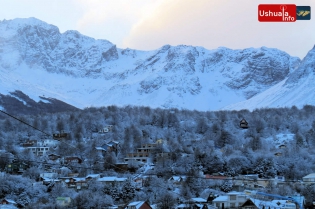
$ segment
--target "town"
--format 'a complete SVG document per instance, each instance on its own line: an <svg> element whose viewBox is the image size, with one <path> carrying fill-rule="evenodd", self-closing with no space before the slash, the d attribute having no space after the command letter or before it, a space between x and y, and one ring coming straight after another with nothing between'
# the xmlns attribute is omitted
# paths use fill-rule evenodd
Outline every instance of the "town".
<svg viewBox="0 0 315 209"><path fill-rule="evenodd" d="M0 162L2 172L0 178L2 183L0 188L1 204L22 208L80 207L85 208L199 208L223 209L228 208L256 208L285 209L311 207L313 202L315 175L309 167L304 171L297 165L291 164L293 157L300 155L303 150L309 150L305 143L296 136L292 138L290 134L279 134L291 129L290 122L279 124L278 133L271 139L273 144L268 140L269 134L262 121L247 119L263 113L267 119L275 110L258 110L254 112L225 112L201 113L173 110L157 110L145 108L124 108L109 107L65 113L47 114L41 119L31 116L21 119L42 129L44 133L51 128L59 130L48 136L7 117L2 119L2 126L6 132L1 133L9 140L11 135L21 138L12 144L3 137L1 141ZM304 122L308 121L309 115L304 111L314 111L313 107L306 107L297 114L304 114ZM314 130L314 123L305 124L308 135ZM229 118L232 122L240 113L244 117L234 124L223 118ZM145 117L136 119L140 112L146 112ZM237 142L232 139L241 136L245 139ZM133 121L133 126L128 126L128 120ZM300 168L301 174L295 172L296 167ZM108 118L102 123L104 114ZM269 151L260 157L259 153ZM296 155L292 154L291 149L296 151ZM309 140L307 146L313 146ZM119 115L120 120L115 119ZM303 132L299 132L303 138ZM276 121L272 126L277 125Z"/></svg>

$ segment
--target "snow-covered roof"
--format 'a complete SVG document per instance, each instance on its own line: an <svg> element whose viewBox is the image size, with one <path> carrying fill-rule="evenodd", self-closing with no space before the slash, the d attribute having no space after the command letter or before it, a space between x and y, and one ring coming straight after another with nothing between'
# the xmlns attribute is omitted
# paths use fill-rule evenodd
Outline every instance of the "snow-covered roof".
<svg viewBox="0 0 315 209"><path fill-rule="evenodd" d="M240 192L232 191L226 194L230 195L245 195L244 192Z"/></svg>
<svg viewBox="0 0 315 209"><path fill-rule="evenodd" d="M257 208L261 209L266 208L275 209L288 208L292 207L292 209L295 209L296 207L294 203L287 203L287 201L285 200L279 200L265 201L257 199L251 198L249 199L254 203Z"/></svg>
<svg viewBox="0 0 315 209"><path fill-rule="evenodd" d="M120 143L116 141L111 141L107 143L107 145L111 145L115 144L116 145Z"/></svg>
<svg viewBox="0 0 315 209"><path fill-rule="evenodd" d="M144 201L136 201L138 202L133 202L128 204L128 208L130 206L135 206L136 209L138 209L146 202Z"/></svg>
<svg viewBox="0 0 315 209"><path fill-rule="evenodd" d="M54 179L46 177L42 177L43 179L43 181L48 182L58 182L61 180L57 179ZM66 181L67 181L67 180L66 179Z"/></svg>
<svg viewBox="0 0 315 209"><path fill-rule="evenodd" d="M120 178L113 176L111 177L103 177L98 179L98 181L105 182L122 181L126 181L128 179L126 178Z"/></svg>
<svg viewBox="0 0 315 209"><path fill-rule="evenodd" d="M172 180L178 182L183 181L181 180L185 179L185 176L173 176L168 180Z"/></svg>
<svg viewBox="0 0 315 209"><path fill-rule="evenodd" d="M191 198L191 200L195 201L193 202L205 203L208 201L200 197L195 197L197 198Z"/></svg>
<svg viewBox="0 0 315 209"><path fill-rule="evenodd" d="M215 202L223 202L228 201L228 198L230 197L226 196L220 196L216 198L212 201Z"/></svg>
<svg viewBox="0 0 315 209"><path fill-rule="evenodd" d="M86 178L84 177L80 177L78 178L77 176L76 178L72 178L77 182L84 181L86 181Z"/></svg>
<svg viewBox="0 0 315 209"><path fill-rule="evenodd" d="M302 177L305 178L315 178L315 173L310 173L312 174L307 174L309 175Z"/></svg>
<svg viewBox="0 0 315 209"><path fill-rule="evenodd" d="M13 200L5 198L6 201L11 204L15 204L17 203Z"/></svg>
<svg viewBox="0 0 315 209"><path fill-rule="evenodd" d="M0 205L0 209L19 209L13 205Z"/></svg>
<svg viewBox="0 0 315 209"><path fill-rule="evenodd" d="M100 177L100 174L90 174L85 177L87 178L96 178Z"/></svg>
<svg viewBox="0 0 315 209"><path fill-rule="evenodd" d="M102 147L96 147L95 146L96 150L102 151L106 151L107 150Z"/></svg>
<svg viewBox="0 0 315 209"><path fill-rule="evenodd" d="M181 204L176 207L177 208L187 208L191 206L190 204Z"/></svg>

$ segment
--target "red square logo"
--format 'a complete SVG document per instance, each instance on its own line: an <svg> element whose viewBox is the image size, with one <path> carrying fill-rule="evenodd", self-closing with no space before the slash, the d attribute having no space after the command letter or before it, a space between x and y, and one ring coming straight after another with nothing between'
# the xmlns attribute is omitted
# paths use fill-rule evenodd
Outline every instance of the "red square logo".
<svg viewBox="0 0 315 209"><path fill-rule="evenodd" d="M296 20L296 5L294 4L262 4L258 5L258 20L261 22L295 22Z"/></svg>

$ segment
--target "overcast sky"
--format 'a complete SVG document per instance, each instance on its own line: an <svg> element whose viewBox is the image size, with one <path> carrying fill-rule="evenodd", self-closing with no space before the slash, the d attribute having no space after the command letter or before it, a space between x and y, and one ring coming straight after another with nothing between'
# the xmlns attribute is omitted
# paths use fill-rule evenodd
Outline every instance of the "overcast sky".
<svg viewBox="0 0 315 209"><path fill-rule="evenodd" d="M306 54L315 44L315 18L308 21L299 21L292 23L274 23L258 22L258 5L269 3L291 3L301 6L311 6L315 13L315 0L268 0L148 0L30 0L0 0L0 20L30 17L35 17L51 24L58 26L61 32L68 30L76 30L85 35L98 39L107 39L121 48L131 48L145 50L157 49L166 44L175 45L183 44L197 46L202 46L208 49L212 49L222 46L234 49L241 49L249 47L259 47L264 46L283 50L294 56L303 58Z"/></svg>

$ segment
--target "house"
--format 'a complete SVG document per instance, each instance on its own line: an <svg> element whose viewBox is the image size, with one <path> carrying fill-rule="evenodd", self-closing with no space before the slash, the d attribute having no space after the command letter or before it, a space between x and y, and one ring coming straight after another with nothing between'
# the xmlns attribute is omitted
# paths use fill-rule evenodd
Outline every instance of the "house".
<svg viewBox="0 0 315 209"><path fill-rule="evenodd" d="M50 139L45 139L40 141L39 141L36 143L40 146L49 147L57 147L55 146L59 145L60 142L58 140Z"/></svg>
<svg viewBox="0 0 315 209"><path fill-rule="evenodd" d="M151 153L157 149L157 144L145 144L138 148L136 153L128 153L126 158L124 159L126 163L127 162L132 161L136 161L140 162L147 163L149 157Z"/></svg>
<svg viewBox="0 0 315 209"><path fill-rule="evenodd" d="M33 154L37 156L41 156L46 155L49 150L49 147L45 146L41 146L35 145L37 146L32 146L26 147L24 148L30 150Z"/></svg>
<svg viewBox="0 0 315 209"><path fill-rule="evenodd" d="M29 165L26 163L22 161L15 159L11 162L12 163L7 164L5 170L7 173L11 173L22 174L25 170L29 168Z"/></svg>
<svg viewBox="0 0 315 209"><path fill-rule="evenodd" d="M191 206L192 204L192 208L195 209L209 209L213 207L210 204L209 206L207 200L199 197L195 197L197 198L192 198L189 200L188 201Z"/></svg>
<svg viewBox="0 0 315 209"><path fill-rule="evenodd" d="M63 177L59 178L63 183L65 185L69 188L74 188L78 190L80 190L84 188L87 188L88 186L86 179L87 178L77 177Z"/></svg>
<svg viewBox="0 0 315 209"><path fill-rule="evenodd" d="M227 195L217 197L212 201L213 205L214 206L218 208L237 208L241 206L246 201L248 197L245 193L232 191L232 192L227 193Z"/></svg>
<svg viewBox="0 0 315 209"><path fill-rule="evenodd" d="M239 207L242 209L296 209L296 205L293 203L286 200L276 200L268 201L251 198L249 198Z"/></svg>
<svg viewBox="0 0 315 209"><path fill-rule="evenodd" d="M13 200L5 198L1 200L1 205L8 205L17 206L17 203Z"/></svg>
<svg viewBox="0 0 315 209"><path fill-rule="evenodd" d="M243 118L240 122L240 128L247 129L248 127L248 122L244 119Z"/></svg>
<svg viewBox="0 0 315 209"><path fill-rule="evenodd" d="M54 133L53 135L53 138L56 140L66 139L68 137L68 133L67 133L63 130L58 133Z"/></svg>
<svg viewBox="0 0 315 209"><path fill-rule="evenodd" d="M252 199L249 199L239 207L242 209L259 209L259 207L260 201L256 201Z"/></svg>
<svg viewBox="0 0 315 209"><path fill-rule="evenodd" d="M134 185L136 189L142 189L140 188L145 187L145 184L149 182L153 175L145 176L141 175L143 176L139 176L133 179L133 185Z"/></svg>
<svg viewBox="0 0 315 209"><path fill-rule="evenodd" d="M186 177L184 176L173 176L169 179L169 183L170 182L173 184L177 185L181 184L185 181Z"/></svg>
<svg viewBox="0 0 315 209"><path fill-rule="evenodd" d="M223 196L219 196L212 201L212 205L217 208L219 209L222 208L226 208L228 204L229 198L229 197L225 195Z"/></svg>
<svg viewBox="0 0 315 209"><path fill-rule="evenodd" d="M40 181L42 181L42 184L47 185L49 185L53 183L60 183L61 181L57 178L58 174L56 173L50 172L52 173L41 173L40 176Z"/></svg>
<svg viewBox="0 0 315 209"><path fill-rule="evenodd" d="M40 176L42 178L48 178L53 179L57 178L58 174L53 172L47 173L49 172L45 173L41 173Z"/></svg>
<svg viewBox="0 0 315 209"><path fill-rule="evenodd" d="M111 177L104 177L97 179L98 182L108 185L113 186L119 184L117 185L121 185L128 180L126 179L128 178L120 178L113 176L109 176Z"/></svg>
<svg viewBox="0 0 315 209"><path fill-rule="evenodd" d="M62 157L59 155L53 154L49 154L48 157L49 159L54 161Z"/></svg>
<svg viewBox="0 0 315 209"><path fill-rule="evenodd" d="M273 155L277 156L282 156L282 153L280 152L278 152Z"/></svg>
<svg viewBox="0 0 315 209"><path fill-rule="evenodd" d="M275 184L275 183L274 179L267 179L259 178L259 175L257 174L249 174L247 175L240 175L235 179L233 179L233 189L238 191L242 191L245 189L264 188L271 184Z"/></svg>
<svg viewBox="0 0 315 209"><path fill-rule="evenodd" d="M286 145L282 144L281 146L280 144L278 148L282 149L286 148Z"/></svg>
<svg viewBox="0 0 315 209"><path fill-rule="evenodd" d="M113 128L113 125L108 125L98 131L98 133L102 134L105 133L111 132Z"/></svg>
<svg viewBox="0 0 315 209"><path fill-rule="evenodd" d="M312 174L308 174L308 175L303 177L302 179L304 184L315 184L315 173L310 173Z"/></svg>
<svg viewBox="0 0 315 209"><path fill-rule="evenodd" d="M145 201L138 201L136 202L132 202L127 205L126 209L152 209L152 207Z"/></svg>
<svg viewBox="0 0 315 209"><path fill-rule="evenodd" d="M56 199L56 203L58 206L65 207L70 205L71 203L71 198L69 197L57 197Z"/></svg>
<svg viewBox="0 0 315 209"><path fill-rule="evenodd" d="M78 164L82 163L82 159L78 157L73 156L71 157L66 157L64 160L64 161L66 164L73 163L80 163Z"/></svg>
<svg viewBox="0 0 315 209"><path fill-rule="evenodd" d="M27 141L23 143L22 142L22 147L30 147L38 145L37 144L37 140L29 140Z"/></svg>
<svg viewBox="0 0 315 209"><path fill-rule="evenodd" d="M124 172L128 171L128 163L116 163L114 168L115 172Z"/></svg>
<svg viewBox="0 0 315 209"><path fill-rule="evenodd" d="M119 142L115 141L109 141L111 142L106 143L101 146L95 147L97 151L102 152L100 153L111 152L115 152L117 156L117 154L119 147Z"/></svg>

